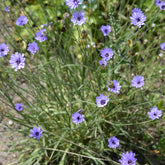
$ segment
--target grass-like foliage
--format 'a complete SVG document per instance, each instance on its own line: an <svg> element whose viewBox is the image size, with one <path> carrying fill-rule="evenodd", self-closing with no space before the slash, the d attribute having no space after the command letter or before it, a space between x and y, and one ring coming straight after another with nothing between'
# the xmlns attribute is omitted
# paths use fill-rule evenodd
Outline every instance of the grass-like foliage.
<svg viewBox="0 0 165 165"><path fill-rule="evenodd" d="M20 126L19 128L9 127L12 132L19 133L19 138L14 142L14 146L11 151L19 153L19 164L26 165L50 164L69 165L77 164L90 165L94 164L99 165L114 164L129 165L139 164L141 165L147 163L151 165L161 164L165 150L164 101L165 63L164 58L165 46L160 46L165 40L164 36L165 12L162 5L156 4L154 0L124 0L120 1L114 0L87 0L81 1L76 5L71 4L71 0L64 1L56 0L13 0L1 2L1 24L0 33L4 40L5 45L1 45L0 72L0 89L1 115L5 116ZM7 53L3 54L5 49Z"/></svg>

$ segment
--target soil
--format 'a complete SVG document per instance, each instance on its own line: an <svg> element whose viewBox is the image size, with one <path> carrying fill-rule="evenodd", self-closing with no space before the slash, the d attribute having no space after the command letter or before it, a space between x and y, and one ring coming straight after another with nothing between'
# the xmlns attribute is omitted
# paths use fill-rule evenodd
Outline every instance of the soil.
<svg viewBox="0 0 165 165"><path fill-rule="evenodd" d="M0 165L7 165L11 164L14 165L18 165L17 158L17 154L15 153L10 152L10 151L12 148L12 142L17 139L16 135L12 134L9 128L7 127L15 127L15 126L14 122L13 125L10 125L11 121L10 120L3 117L3 113L6 112L5 106L2 105L4 104L0 104ZM4 16L2 12L0 12L0 29L3 29L3 25L2 27ZM0 43L5 42L5 38L4 40L3 36L0 36ZM8 20L8 15L6 15L6 19ZM8 35L6 34L4 33L4 35ZM16 97L15 99L17 99Z"/></svg>

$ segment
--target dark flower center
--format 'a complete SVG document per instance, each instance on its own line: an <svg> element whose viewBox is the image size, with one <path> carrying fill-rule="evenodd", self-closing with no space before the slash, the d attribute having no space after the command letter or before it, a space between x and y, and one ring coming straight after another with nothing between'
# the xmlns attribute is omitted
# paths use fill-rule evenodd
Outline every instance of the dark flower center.
<svg viewBox="0 0 165 165"><path fill-rule="evenodd" d="M116 144L115 141L112 141L112 144Z"/></svg>
<svg viewBox="0 0 165 165"><path fill-rule="evenodd" d="M80 15L79 17L78 15L77 20L80 21L81 19Z"/></svg>
<svg viewBox="0 0 165 165"><path fill-rule="evenodd" d="M39 134L39 132L36 132L35 135L38 136Z"/></svg>
<svg viewBox="0 0 165 165"><path fill-rule="evenodd" d="M19 110L20 109L23 107L19 106Z"/></svg>
<svg viewBox="0 0 165 165"><path fill-rule="evenodd" d="M128 160L128 164L131 164L132 162L132 160Z"/></svg>
<svg viewBox="0 0 165 165"><path fill-rule="evenodd" d="M107 53L104 55L107 57L110 55Z"/></svg>
<svg viewBox="0 0 165 165"><path fill-rule="evenodd" d="M101 105L104 105L106 102L106 100L101 100Z"/></svg>
<svg viewBox="0 0 165 165"><path fill-rule="evenodd" d="M165 9L165 5L162 5L161 8L164 9Z"/></svg>
<svg viewBox="0 0 165 165"><path fill-rule="evenodd" d="M140 81L138 81L137 84L140 84Z"/></svg>
<svg viewBox="0 0 165 165"><path fill-rule="evenodd" d="M20 59L17 59L16 62L18 66L21 62Z"/></svg>
<svg viewBox="0 0 165 165"><path fill-rule="evenodd" d="M108 33L108 30L106 29L103 31L106 33Z"/></svg>
<svg viewBox="0 0 165 165"><path fill-rule="evenodd" d="M1 49L2 53L4 50L5 49Z"/></svg>
<svg viewBox="0 0 165 165"><path fill-rule="evenodd" d="M137 18L137 22L140 22L140 18Z"/></svg>
<svg viewBox="0 0 165 165"><path fill-rule="evenodd" d="M102 63L102 66L104 66L104 63Z"/></svg>
<svg viewBox="0 0 165 165"><path fill-rule="evenodd" d="M157 116L157 114L155 113L152 115Z"/></svg>
<svg viewBox="0 0 165 165"><path fill-rule="evenodd" d="M77 120L80 120L80 117L78 115Z"/></svg>

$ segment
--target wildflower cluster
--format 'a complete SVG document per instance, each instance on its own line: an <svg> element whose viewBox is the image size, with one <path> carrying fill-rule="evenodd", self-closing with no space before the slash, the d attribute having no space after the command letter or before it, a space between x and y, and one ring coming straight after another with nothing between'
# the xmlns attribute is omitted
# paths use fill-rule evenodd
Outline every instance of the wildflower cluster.
<svg viewBox="0 0 165 165"><path fill-rule="evenodd" d="M123 86L123 82L117 78L117 80L113 78L113 79L108 81L106 85L104 84L105 88L107 88L106 94L103 93L105 92L100 90L101 95L97 96L93 96L96 98L96 102L95 106L104 110L112 102L110 97L114 97L120 94L122 90ZM36 42L34 41L28 44L26 51L34 55L39 52L40 48L39 49L40 44L48 39L46 35L47 29L46 31L47 24L43 24L41 28L35 35ZM15 53L11 55L9 62L12 68L14 68L16 72L20 69L24 68L25 64L25 59L24 53L15 52ZM116 53L115 49L111 50L112 46L111 45L103 48L104 49L99 50L101 58L102 58L99 62L100 65L105 68ZM130 17L132 25L138 26L140 28L145 25L146 17L142 11L138 8L134 8L132 11L132 16ZM127 151L121 154L121 159L118 160L121 165L136 165L136 161L135 154L131 151ZM72 127L81 123L88 123L88 116L84 117L83 111L81 109L69 116L72 120ZM85 12L77 10L77 11L73 13L70 21L73 25L77 25L81 26L81 25L85 24L86 20L85 16ZM130 88L136 92L140 88L146 85L145 78L141 75L137 75L133 77L131 86ZM115 135L108 139L108 147L113 149L122 148L122 143L117 135ZM30 131L29 137L39 140L43 136L45 136L41 134L44 132L40 127L33 127ZM149 118L152 120L159 119L162 115L162 110L159 110L158 107L154 107L149 110L151 111L147 113ZM66 5L70 7L70 9L76 9L83 3L79 0L66 0ZM0 43L0 58L6 56L9 52L9 46L4 43ZM111 31L111 25L102 25L100 29L96 29L99 31L101 30L103 37L107 37ZM23 26L28 23L27 17L22 15L16 19L16 26ZM18 113L23 113L23 103L18 103L14 106ZM163 11L165 7L164 1L158 0L154 3ZM160 44L160 48L165 51L165 42ZM7 6L3 9L7 12L10 12L9 6ZM61 96L62 94L58 95ZM49 24L52 25L52 23ZM128 82L131 83L131 81Z"/></svg>

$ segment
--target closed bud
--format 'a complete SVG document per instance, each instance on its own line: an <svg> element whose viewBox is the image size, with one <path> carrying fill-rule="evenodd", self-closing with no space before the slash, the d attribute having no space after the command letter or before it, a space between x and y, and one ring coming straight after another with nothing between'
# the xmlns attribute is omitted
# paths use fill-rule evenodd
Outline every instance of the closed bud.
<svg viewBox="0 0 165 165"><path fill-rule="evenodd" d="M149 94L151 92L147 89L145 92L145 94Z"/></svg>
<svg viewBox="0 0 165 165"><path fill-rule="evenodd" d="M84 39L87 38L88 34L84 29L81 33L81 37Z"/></svg>
<svg viewBox="0 0 165 165"><path fill-rule="evenodd" d="M70 105L69 101L66 105L66 107L69 107Z"/></svg>
<svg viewBox="0 0 165 165"><path fill-rule="evenodd" d="M68 14L67 12L63 14L64 19L70 18L69 17L69 12Z"/></svg>
<svg viewBox="0 0 165 165"><path fill-rule="evenodd" d="M136 51L135 56L139 56L139 52L137 52Z"/></svg>
<svg viewBox="0 0 165 165"><path fill-rule="evenodd" d="M25 50L27 46L26 42L24 41L22 41L21 44L22 49Z"/></svg>
<svg viewBox="0 0 165 165"><path fill-rule="evenodd" d="M147 39L144 39L144 44L145 44L149 41Z"/></svg>
<svg viewBox="0 0 165 165"><path fill-rule="evenodd" d="M49 31L53 31L54 28L53 23L54 22L51 22L48 27Z"/></svg>
<svg viewBox="0 0 165 165"><path fill-rule="evenodd" d="M153 23L152 22L151 27L155 27L156 25L157 24Z"/></svg>
<svg viewBox="0 0 165 165"><path fill-rule="evenodd" d="M84 5L85 4L88 4L90 2L87 0L83 0Z"/></svg>

